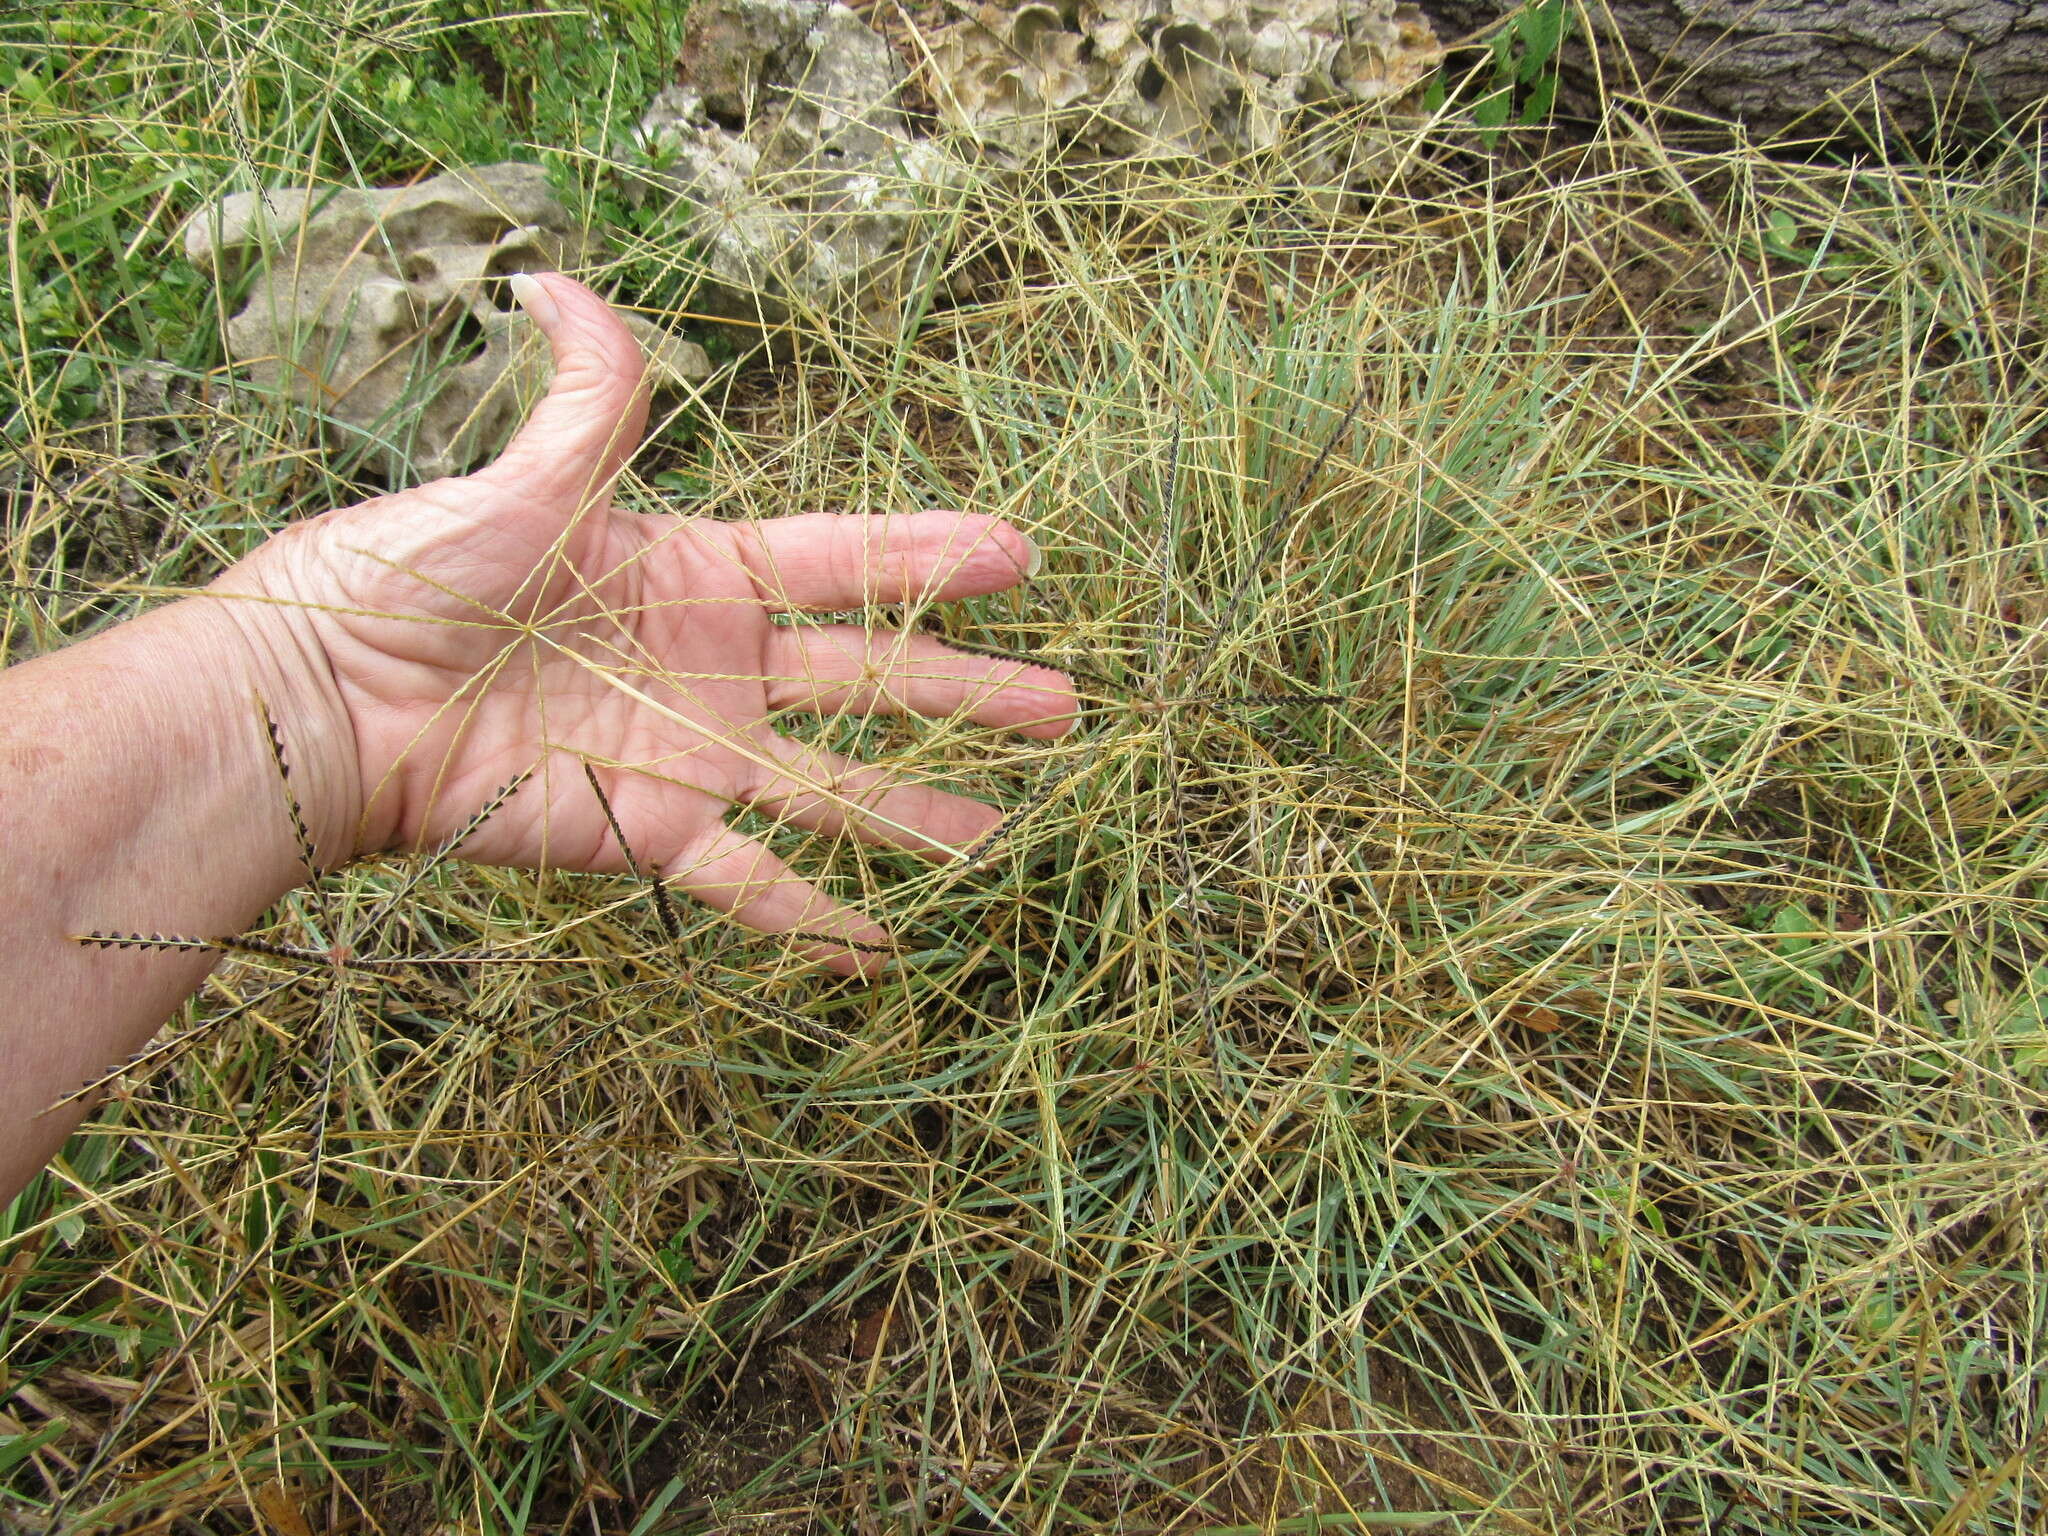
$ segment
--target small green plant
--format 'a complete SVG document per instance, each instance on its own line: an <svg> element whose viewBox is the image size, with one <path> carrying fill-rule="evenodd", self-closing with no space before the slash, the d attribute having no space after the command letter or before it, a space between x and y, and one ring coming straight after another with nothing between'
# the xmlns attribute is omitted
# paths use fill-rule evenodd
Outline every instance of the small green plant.
<svg viewBox="0 0 2048 1536"><path fill-rule="evenodd" d="M1503 131L1512 126L1534 126L1546 121L1554 106L1558 83L1558 63L1572 23L1564 0L1528 0L1500 22L1489 44L1489 61L1482 71L1474 71L1477 93L1468 110L1486 148L1493 149ZM1441 73L1426 92L1426 105L1432 112L1444 106L1449 94Z"/></svg>

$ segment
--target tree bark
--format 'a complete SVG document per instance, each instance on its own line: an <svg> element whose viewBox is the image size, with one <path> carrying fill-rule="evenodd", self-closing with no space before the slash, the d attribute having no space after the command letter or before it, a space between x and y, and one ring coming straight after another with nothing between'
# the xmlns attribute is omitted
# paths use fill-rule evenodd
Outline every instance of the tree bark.
<svg viewBox="0 0 2048 1536"><path fill-rule="evenodd" d="M1848 121L1918 135L1938 124L1980 127L2017 116L2048 95L2048 0L1570 0L1577 17L1561 69L1559 100L1578 110L1594 110L1608 96L1643 98L1736 123L1759 133L1840 130ZM1518 0L1424 0L1423 7L1446 39L1462 36L1516 9ZM1587 48L1589 26L1598 48Z"/></svg>

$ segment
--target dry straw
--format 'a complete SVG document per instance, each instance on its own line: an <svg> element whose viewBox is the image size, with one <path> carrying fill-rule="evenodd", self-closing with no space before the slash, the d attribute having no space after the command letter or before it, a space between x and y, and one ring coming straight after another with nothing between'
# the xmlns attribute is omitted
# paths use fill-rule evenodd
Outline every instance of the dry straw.
<svg viewBox="0 0 2048 1536"><path fill-rule="evenodd" d="M1946 168L1696 147L1621 110L1601 129L1478 155L1449 118L1379 134L1375 188L1341 214L1293 193L1278 162L1205 176L1133 166L1112 200L1029 178L982 189L946 218L930 294L900 335L831 312L797 317L784 362L735 368L658 432L621 492L633 506L732 518L957 504L1014 518L1050 556L1034 582L966 609L870 616L1073 668L1089 709L1069 739L1019 745L954 721L822 720L814 739L1012 807L1001 837L944 866L757 828L826 885L883 916L904 952L872 988L823 980L766 944L721 970L722 921L686 925L660 886L423 865L335 870L232 945L205 994L0 1228L0 1523L120 1529L1181 1531L1436 1528L1472 1532L2018 1533L2042 1528L2044 956L2043 238L2033 124ZM158 458L117 462L63 402L61 370L112 362L101 333L18 338L5 615L17 655L203 576L279 520L352 495L294 413L216 378ZM211 146L202 179L130 205L156 236L247 155L272 182L307 174L332 99L383 112L294 10L259 28L129 19L119 97L66 87L126 143L185 128ZM16 93L0 96L15 263L61 284L69 213L95 196L61 119ZM691 251L623 222L611 279L684 310ZM125 483L164 529L111 555L90 537ZM561 165L597 193L610 172L591 155Z"/></svg>

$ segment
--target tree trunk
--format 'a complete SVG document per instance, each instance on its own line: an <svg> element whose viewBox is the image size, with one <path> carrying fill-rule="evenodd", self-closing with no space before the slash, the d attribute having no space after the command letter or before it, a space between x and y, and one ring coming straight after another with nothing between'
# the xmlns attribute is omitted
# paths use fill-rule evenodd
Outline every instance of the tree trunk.
<svg viewBox="0 0 2048 1536"><path fill-rule="evenodd" d="M2048 94L2048 0L1569 0L1577 18L1561 69L1560 100L1579 110L1595 109L1609 95L1643 98L1745 125L1754 132L1839 130L1847 119L1916 135L1939 123L1981 125L2018 115ZM1446 39L1462 36L1517 8L1516 0L1423 0L1423 7ZM1589 22L1599 43L1597 63L1583 35Z"/></svg>

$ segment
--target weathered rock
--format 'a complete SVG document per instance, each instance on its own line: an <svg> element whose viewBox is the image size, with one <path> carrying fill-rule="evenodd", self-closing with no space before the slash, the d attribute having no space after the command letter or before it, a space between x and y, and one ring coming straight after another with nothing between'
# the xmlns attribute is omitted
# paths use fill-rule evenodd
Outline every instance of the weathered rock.
<svg viewBox="0 0 2048 1536"><path fill-rule="evenodd" d="M1561 57L1559 103L1592 116L1615 100L1634 110L1643 99L1741 125L1754 134L1828 135L1855 125L1859 137L1880 128L1918 135L1942 124L1976 129L2027 115L2048 95L2048 5L2038 0L1604 0L1598 5L1569 8L1575 24ZM1422 0L1450 36L1475 30L1513 11L1520 0ZM1585 44L1588 29L1598 46L1598 62Z"/></svg>
<svg viewBox="0 0 2048 1536"><path fill-rule="evenodd" d="M709 0L691 9L679 71L683 80L658 94L638 127L653 176L689 210L680 236L697 244L706 273L699 305L744 321L779 324L795 314L856 308L891 329L899 295L922 277L936 220L956 199L963 168L938 145L912 137L896 103L906 72L887 43L844 6L820 0Z"/></svg>
<svg viewBox="0 0 2048 1536"><path fill-rule="evenodd" d="M289 389L341 431L369 440L372 462L392 479L460 474L496 452L552 374L545 343L511 298L504 279L517 272L573 269L591 256L596 243L570 219L536 166L504 164L445 174L402 189L239 193L194 217L183 232L188 258L226 283L259 266L245 306L226 327L229 352L260 384ZM701 347L672 340L638 317L626 317L648 352L656 378L703 378L710 369Z"/></svg>
<svg viewBox="0 0 2048 1536"><path fill-rule="evenodd" d="M1221 166L1293 140L1290 162L1299 175L1342 178L1357 157L1345 137L1302 133L1310 122L1354 104L1398 104L1426 78L1442 57L1435 35L1416 7L1391 0L1066 0L1059 6L1030 0L1020 5L983 4L973 16L945 27L935 39L931 90L943 117L1001 155L1023 160L1051 152L1071 160L1190 159Z"/></svg>
<svg viewBox="0 0 2048 1536"><path fill-rule="evenodd" d="M858 308L881 331L893 330L900 297L927 277L936 231L991 160L998 171L1050 155L1072 166L1164 156L1223 164L1288 140L1296 171L1339 186L1367 174L1354 134L1302 134L1303 115L1404 99L1439 61L1435 36L1417 11L1394 0L1081 0L984 7L975 17L935 32L929 90L956 146L916 136L897 104L908 73L889 44L846 7L823 0L706 0L691 9L676 83L658 94L638 128L649 177L688 209L679 231L704 266L701 307L758 326Z"/></svg>

